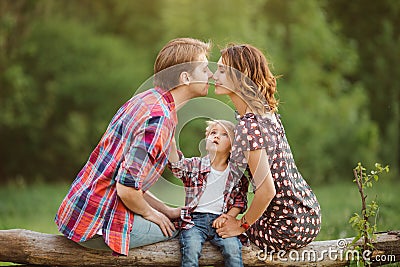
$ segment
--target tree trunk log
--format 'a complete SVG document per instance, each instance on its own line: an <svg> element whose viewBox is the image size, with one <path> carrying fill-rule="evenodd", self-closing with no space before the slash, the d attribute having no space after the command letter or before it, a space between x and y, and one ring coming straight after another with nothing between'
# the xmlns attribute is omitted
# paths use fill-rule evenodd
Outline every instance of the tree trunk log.
<svg viewBox="0 0 400 267"><path fill-rule="evenodd" d="M129 256L113 256L110 252L91 250L81 246L61 235L46 234L22 229L13 229L9 230L0 230L0 261L27 264L26 266L38 265L43 266L94 266L98 267L107 266L180 266L180 246L177 240L167 241L130 250ZM243 261L245 266L343 266L348 265L351 254L347 258L345 245L351 243L352 238L324 241L316 241L301 249L283 252L266 255L255 246L243 247ZM389 232L377 234L373 257L379 256L380 261L376 265L382 264L383 257L387 258L386 262L400 262L400 231ZM217 248L206 242L203 248L200 265L223 265L223 258Z"/></svg>

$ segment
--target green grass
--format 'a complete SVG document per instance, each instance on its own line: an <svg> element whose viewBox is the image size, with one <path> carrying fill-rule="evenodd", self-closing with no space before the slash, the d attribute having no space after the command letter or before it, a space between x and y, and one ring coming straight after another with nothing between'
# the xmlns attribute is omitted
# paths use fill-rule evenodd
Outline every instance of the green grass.
<svg viewBox="0 0 400 267"><path fill-rule="evenodd" d="M47 233L58 233L57 229L54 222L54 216L57 211L58 207L69 188L70 184L39 184L27 185L23 183L4 185L0 187L0 229L22 228ZM351 183L340 183L323 186L312 187L320 203L322 211L322 228L317 240L335 239L344 237L355 236L348 221L351 216L354 212L360 212L361 206L360 197L356 185ZM400 183L393 183L384 182L382 178L379 184L375 184L373 190L367 191L367 202L373 199L377 196L377 201L380 207L378 219L378 231L400 229L400 198L397 196L400 191Z"/></svg>
<svg viewBox="0 0 400 267"><path fill-rule="evenodd" d="M41 184L27 185L21 182L19 183L6 185L0 187L0 229L15 229L19 228L32 230L47 233L58 233L56 226L54 222L54 217L57 211L58 207L69 188L69 184Z"/></svg>
<svg viewBox="0 0 400 267"><path fill-rule="evenodd" d="M54 222L54 216L57 211L59 205L66 193L70 185L68 184L46 184L40 183L38 184L28 185L21 182L7 185L0 186L0 229L13 229L18 228L27 229L40 232L57 234L58 232ZM354 236L355 234L348 222L351 215L355 212L360 212L361 207L361 203L358 190L355 184L349 183L340 183L323 186L312 187L320 203L322 211L322 228L317 240L322 240L335 239ZM377 200L380 207L378 221L378 230L381 231L400 229L400 199L398 195L400 191L400 183L390 182L382 180L375 184L373 190L366 191L368 195L367 202L378 196ZM7 263L0 263L1 266Z"/></svg>
<svg viewBox="0 0 400 267"><path fill-rule="evenodd" d="M316 240L336 239L346 237L350 237L355 236L355 232L348 222L350 217L356 212L361 214L361 199L356 185L351 183L342 183L316 187L313 189L320 203L322 212L322 222L321 231ZM396 230L400 230L400 200L398 196L400 189L400 183L386 182L382 179L379 183L375 184L372 189L367 189L367 203L376 198L379 206L379 211L377 221L378 231Z"/></svg>

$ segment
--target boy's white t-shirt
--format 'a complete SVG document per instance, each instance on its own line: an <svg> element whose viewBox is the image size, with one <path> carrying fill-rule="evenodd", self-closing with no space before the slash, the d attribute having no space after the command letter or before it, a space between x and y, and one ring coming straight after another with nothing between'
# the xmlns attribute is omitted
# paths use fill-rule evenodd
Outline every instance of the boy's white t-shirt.
<svg viewBox="0 0 400 267"><path fill-rule="evenodd" d="M223 171L218 171L212 168L207 178L206 188L201 197L199 201L198 205L195 209L194 212L208 213L217 214L217 215L222 214L222 210L224 198L224 193L223 195L225 189L226 183L230 170L229 166Z"/></svg>

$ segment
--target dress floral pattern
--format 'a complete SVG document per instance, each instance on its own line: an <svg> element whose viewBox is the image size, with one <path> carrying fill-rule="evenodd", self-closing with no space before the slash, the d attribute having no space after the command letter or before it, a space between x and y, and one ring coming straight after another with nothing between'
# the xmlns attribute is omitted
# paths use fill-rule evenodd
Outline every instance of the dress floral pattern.
<svg viewBox="0 0 400 267"><path fill-rule="evenodd" d="M268 161L275 186L276 194L267 208L259 219L248 229L247 234L250 240L260 248L270 251L297 249L304 246L311 242L319 233L321 221L320 207L316 197L307 183L303 178L296 167L290 147L287 140L283 126L277 114L272 114L271 117L263 117L252 113L248 113L241 117L235 131L235 138L232 149L231 161L235 162L240 168L247 168L247 161L244 155L244 151L249 151L261 149L266 149L268 157ZM253 188L255 189L253 180L252 179Z"/></svg>

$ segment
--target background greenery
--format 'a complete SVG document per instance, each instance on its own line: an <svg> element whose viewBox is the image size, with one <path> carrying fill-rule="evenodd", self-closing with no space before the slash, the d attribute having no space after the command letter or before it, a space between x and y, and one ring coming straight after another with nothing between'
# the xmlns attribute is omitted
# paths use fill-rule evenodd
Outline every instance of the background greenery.
<svg viewBox="0 0 400 267"><path fill-rule="evenodd" d="M359 160L367 167L376 162L390 165L392 174L397 177L400 150L399 145L400 96L399 85L400 69L396 63L400 62L399 16L400 2L391 0L376 1L256 0L251 2L240 0L201 1L167 0L140 1L82 0L57 1L49 0L1 0L0 5L0 151L0 176L2 181L20 178L30 181L49 181L72 180L101 136L114 113L152 73L152 66L158 51L169 40L176 37L190 36L215 43L210 61L218 61L219 49L229 42L244 42L253 44L262 49L273 64L274 73L282 76L277 83L281 101L280 111L298 164L303 174L312 185L345 180ZM182 150L188 155L199 153L192 138L201 139L204 122L198 119L181 139ZM215 105L210 108L218 118L219 106Z"/></svg>
<svg viewBox="0 0 400 267"><path fill-rule="evenodd" d="M230 42L251 43L264 51L272 64L274 73L282 76L278 81L279 96L281 100L280 112L299 168L316 193L322 207L323 223L318 240L330 239L354 235L348 223L349 216L360 209L356 186L351 184L353 168L359 160L368 167L377 162L390 165L390 176L383 177L370 196L377 196L381 207L378 225L379 230L399 229L400 216L398 194L400 188L398 178L400 158L400 79L400 2L395 0L368 1L360 0L252 0L204 0L200 1L180 0L127 1L119 0L0 0L0 229L22 228L51 233L57 233L53 220L56 211L70 184L103 133L109 121L120 106L133 95L139 86L151 76L154 60L161 47L172 38L188 36L212 42L214 46L210 60L217 62L220 48ZM198 144L203 137L204 119L191 120L184 128L180 137L181 149L189 156L198 154ZM209 105L207 116L219 117L227 108L223 105ZM225 97L219 100L231 105ZM212 87L209 96L214 97Z"/></svg>

